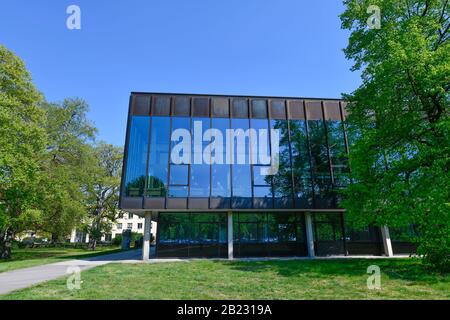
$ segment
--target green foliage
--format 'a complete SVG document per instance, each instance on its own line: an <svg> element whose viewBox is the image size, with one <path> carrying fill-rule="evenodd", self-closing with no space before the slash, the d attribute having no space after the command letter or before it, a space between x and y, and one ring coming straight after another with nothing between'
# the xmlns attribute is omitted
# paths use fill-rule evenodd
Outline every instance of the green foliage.
<svg viewBox="0 0 450 320"><path fill-rule="evenodd" d="M38 106L42 101L42 96L31 83L31 77L22 61L5 47L0 45L0 253L1 257L9 258L10 252L10 243L15 231L26 228L25 222L30 220L25 217L33 215L36 219L39 214L38 187L42 180L41 169L41 160L43 156L47 137L44 128L44 111Z"/></svg>
<svg viewBox="0 0 450 320"><path fill-rule="evenodd" d="M91 149L89 159L89 166L84 168L88 174L88 179L86 179L83 187L86 195L86 207L87 213L86 226L90 235L90 241L92 249L95 249L96 244L100 239L102 235L109 232L111 228L111 224L118 216L118 201L121 175L122 157L122 149L102 142Z"/></svg>
<svg viewBox="0 0 450 320"><path fill-rule="evenodd" d="M380 225L387 224L393 227L405 227L412 224L416 226L419 234L416 238L419 253L424 255L425 261L442 270L450 270L450 172L450 102L450 60L449 1L431 0L398 1L394 0L345 0L346 10L341 16L343 28L351 30L349 43L345 51L346 57L354 61L353 70L362 70L362 85L351 94L346 96L350 113L348 120L349 138L352 143L350 154L353 184L345 191L346 199L343 204L347 210L349 218L361 224L374 223ZM366 24L369 15L366 11L369 5L377 5L381 10L381 29L369 29Z"/></svg>
<svg viewBox="0 0 450 320"><path fill-rule="evenodd" d="M135 232L131 232L131 245L133 246L135 241L138 240L140 240L143 236L142 234ZM113 245L121 245L123 237L122 238L122 234L117 234L113 240L113 242L112 240ZM153 235L151 235L152 239L151 241L153 241Z"/></svg>
<svg viewBox="0 0 450 320"><path fill-rule="evenodd" d="M80 222L85 214L85 195L82 191L82 185L89 178L84 168L89 165L89 143L94 141L96 129L87 119L88 105L81 99L67 99L61 104L44 104L43 108L46 112L46 129L49 139L44 165L45 175L45 181L41 185L41 194L44 206L44 219L42 229L51 233L53 242L61 239L66 235Z"/></svg>
<svg viewBox="0 0 450 320"><path fill-rule="evenodd" d="M107 231L115 217L117 208L122 154L120 149L104 143L94 144L96 128L87 118L88 106L86 102L80 99L67 99L58 104L47 103L32 84L31 77L22 61L0 44L0 258L10 258L11 247L15 235L21 232L30 230L51 235L52 242L64 241L74 227L87 223L86 229L95 241Z"/></svg>

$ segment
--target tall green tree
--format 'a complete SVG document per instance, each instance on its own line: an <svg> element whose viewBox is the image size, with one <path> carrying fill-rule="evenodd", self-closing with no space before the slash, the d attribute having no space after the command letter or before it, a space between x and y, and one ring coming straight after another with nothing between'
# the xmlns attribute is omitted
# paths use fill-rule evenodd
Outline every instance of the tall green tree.
<svg viewBox="0 0 450 320"><path fill-rule="evenodd" d="M44 111L38 106L42 101L42 97L32 83L31 77L22 60L0 44L0 258L9 258L11 254L11 244L15 233L25 230L38 220L40 215L38 200L39 185L42 180L42 173L41 162L45 152L46 140L46 135L44 127L45 120Z"/></svg>
<svg viewBox="0 0 450 320"><path fill-rule="evenodd" d="M43 204L42 230L51 233L53 241L61 240L70 233L73 228L80 224L85 214L85 196L82 190L83 183L90 178L84 168L89 165L89 158L90 144L94 141L96 130L95 126L87 119L88 105L84 100L76 99L65 99L61 104L44 104L43 108L46 112L46 129L48 136L47 152L45 162L45 183L42 183L41 195L44 199Z"/></svg>
<svg viewBox="0 0 450 320"><path fill-rule="evenodd" d="M88 170L90 178L87 182L85 190L87 198L86 207L87 205L87 215L86 224L89 235L90 246L94 251L98 242L104 234L110 231L111 224L118 216L118 206L120 185L122 161L123 156L122 149L106 143L101 142L92 149L91 161L91 165Z"/></svg>
<svg viewBox="0 0 450 320"><path fill-rule="evenodd" d="M346 11L341 15L342 27L351 31L348 45L345 51L346 57L354 61L353 70L361 70L363 84L351 94L344 96L349 102L348 108L350 113L348 120L351 143L350 157L353 183L347 190L344 205L351 220L366 223L386 224L392 227L404 227L414 224L417 228L418 253L424 256L425 261L444 270L450 269L450 122L449 118L450 60L449 0L345 0ZM367 23L371 13L367 13L369 5L376 5L380 10L380 28L369 28L374 17Z"/></svg>

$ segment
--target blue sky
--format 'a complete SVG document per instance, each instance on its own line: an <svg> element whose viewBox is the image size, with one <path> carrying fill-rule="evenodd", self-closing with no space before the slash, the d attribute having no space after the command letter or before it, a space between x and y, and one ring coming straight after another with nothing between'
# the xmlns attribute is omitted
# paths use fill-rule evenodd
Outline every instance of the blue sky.
<svg viewBox="0 0 450 320"><path fill-rule="evenodd" d="M12 50L25 61L36 85L49 101L58 102L67 97L81 97L89 103L91 109L89 116L99 129L99 138L116 145L123 145L130 91L290 96L339 98L343 92L352 92L360 83L359 74L350 72L351 62L346 61L342 50L348 42L348 32L340 29L339 15L344 9L339 0L167 0L1 0L0 5L0 43ZM67 30L66 25L66 7L76 3L81 9L81 30Z"/></svg>

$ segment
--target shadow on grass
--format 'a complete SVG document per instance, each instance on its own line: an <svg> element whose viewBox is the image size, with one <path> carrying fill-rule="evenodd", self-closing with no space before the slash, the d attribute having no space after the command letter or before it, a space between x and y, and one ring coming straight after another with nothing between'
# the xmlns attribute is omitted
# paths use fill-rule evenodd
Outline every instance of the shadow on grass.
<svg viewBox="0 0 450 320"><path fill-rule="evenodd" d="M285 277L294 277L300 275L310 274L316 277L345 276L349 277L367 275L367 268L371 265L376 265L380 267L381 273L386 275L390 278L424 283L429 284L436 283L442 281L449 281L448 275L442 275L426 268L417 257L407 259L372 260L364 259L341 259L319 260L286 260L264 261L229 261L214 261L235 270L249 272L273 272Z"/></svg>

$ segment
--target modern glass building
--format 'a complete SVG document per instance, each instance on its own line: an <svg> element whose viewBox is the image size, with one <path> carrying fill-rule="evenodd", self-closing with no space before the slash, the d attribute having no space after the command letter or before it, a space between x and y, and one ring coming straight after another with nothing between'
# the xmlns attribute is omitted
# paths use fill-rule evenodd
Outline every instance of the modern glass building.
<svg viewBox="0 0 450 320"><path fill-rule="evenodd" d="M346 157L349 148L344 123L346 115L345 102L340 100L320 99L148 93L132 93L130 99L120 202L121 209L146 217L148 227L151 219L157 222L156 257L257 257L345 255L349 254L392 255L392 249L387 228L368 227L364 230L353 230L346 225L344 210L339 206L339 190L348 184L349 168ZM223 137L223 147L212 150L207 146ZM272 175L267 173L276 157L277 168ZM261 154L271 158L272 163L254 161L261 158ZM144 259L149 257L148 241L144 247ZM174 162L174 153L184 160ZM259 146L258 155L254 146ZM269 146L261 151L263 145ZM180 152L180 146L186 147Z"/></svg>

